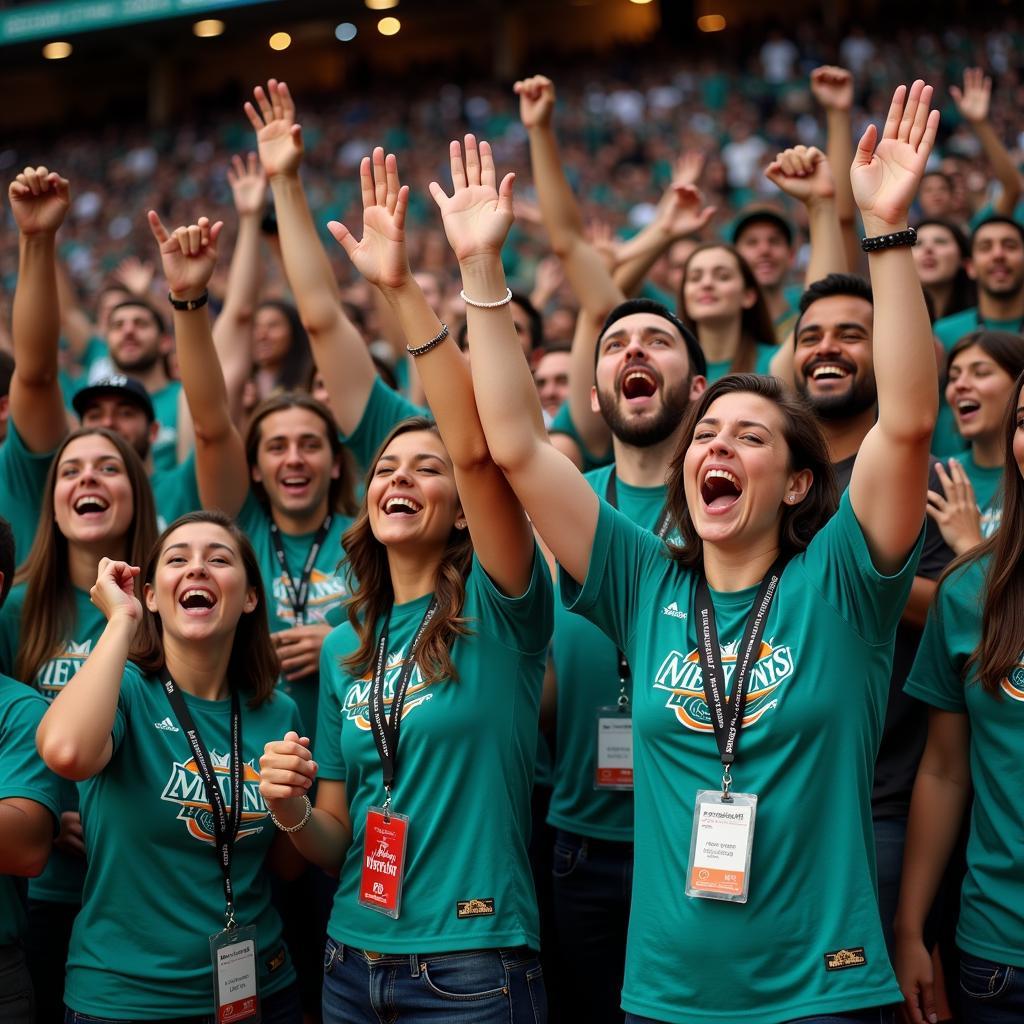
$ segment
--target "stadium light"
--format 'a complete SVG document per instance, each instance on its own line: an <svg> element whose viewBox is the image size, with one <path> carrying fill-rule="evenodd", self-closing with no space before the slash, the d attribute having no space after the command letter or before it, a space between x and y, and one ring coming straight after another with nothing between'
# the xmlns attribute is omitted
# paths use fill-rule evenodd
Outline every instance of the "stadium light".
<svg viewBox="0 0 1024 1024"><path fill-rule="evenodd" d="M700 31L707 33L717 32L725 29L727 24L725 17L719 14L703 15L697 19L697 26Z"/></svg>
<svg viewBox="0 0 1024 1024"><path fill-rule="evenodd" d="M192 27L193 34L199 38L211 38L219 36L225 31L225 25L223 21L216 19L204 19L194 23Z"/></svg>
<svg viewBox="0 0 1024 1024"><path fill-rule="evenodd" d="M653 1L651 0L630 0L630 2L639 5L644 5Z"/></svg>
<svg viewBox="0 0 1024 1024"><path fill-rule="evenodd" d="M337 25L335 31L335 35L338 40L342 42L348 42L353 40L357 34L357 28L353 23L345 22Z"/></svg>
<svg viewBox="0 0 1024 1024"><path fill-rule="evenodd" d="M288 32L277 32L271 35L268 41L270 48L277 51L282 51L286 49L291 45L292 39Z"/></svg>
<svg viewBox="0 0 1024 1024"><path fill-rule="evenodd" d="M64 59L71 55L73 49L71 44L65 41L54 41L45 45L42 50L42 54L45 59L53 60Z"/></svg>
<svg viewBox="0 0 1024 1024"><path fill-rule="evenodd" d="M398 6L400 0L364 0L366 7L370 10L378 11L391 9Z"/></svg>
<svg viewBox="0 0 1024 1024"><path fill-rule="evenodd" d="M382 35L389 36L395 35L400 31L401 25L400 21L394 17L384 17L379 21L377 26L378 30Z"/></svg>

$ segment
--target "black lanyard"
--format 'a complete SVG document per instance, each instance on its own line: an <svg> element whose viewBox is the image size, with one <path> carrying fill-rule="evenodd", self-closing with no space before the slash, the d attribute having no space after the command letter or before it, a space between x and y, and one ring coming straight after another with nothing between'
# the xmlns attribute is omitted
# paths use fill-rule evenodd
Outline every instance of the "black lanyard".
<svg viewBox="0 0 1024 1024"><path fill-rule="evenodd" d="M289 569L279 529L276 523L271 519L270 530L276 556L281 568L286 591L295 616L295 625L300 626L305 624L305 613L309 595L310 580L315 563L332 523L333 516L329 513L320 526L315 535L306 560L298 587L294 583L294 579Z"/></svg>
<svg viewBox="0 0 1024 1024"><path fill-rule="evenodd" d="M231 806L229 811L215 776L209 755L182 694L165 668L161 675L161 680L172 709L188 741L197 770L203 782L212 813L216 853L223 876L226 930L235 928L233 892L230 873L233 848L240 826L243 797L243 767L240 702L237 690L231 693L231 761L229 768L231 787Z"/></svg>
<svg viewBox="0 0 1024 1024"><path fill-rule="evenodd" d="M702 571L698 579L694 596L699 655L704 692L723 768L723 797L727 799L731 782L730 767L734 763L747 698L750 673L758 658L761 640L769 610L776 594L783 569L788 560L788 556L780 556L762 579L744 627L743 639L738 651L731 700L726 700L715 611L706 579Z"/></svg>
<svg viewBox="0 0 1024 1024"><path fill-rule="evenodd" d="M386 813L390 806L391 790L394 782L401 717L407 691L415 663L415 656L424 632L437 611L437 597L432 597L421 622L405 655L404 663L395 686L390 717L384 711L384 683L390 627L390 612L378 640L373 679L368 700L370 724L382 767L383 782L386 796L384 807Z"/></svg>
<svg viewBox="0 0 1024 1024"><path fill-rule="evenodd" d="M629 701L627 690L632 681L631 670L623 650L618 649L617 654L620 691L618 702L620 708L625 709ZM618 509L617 473L614 465L610 471L605 490L605 500L614 508ZM666 501L659 516L654 532L660 539L664 540L672 522L671 512Z"/></svg>

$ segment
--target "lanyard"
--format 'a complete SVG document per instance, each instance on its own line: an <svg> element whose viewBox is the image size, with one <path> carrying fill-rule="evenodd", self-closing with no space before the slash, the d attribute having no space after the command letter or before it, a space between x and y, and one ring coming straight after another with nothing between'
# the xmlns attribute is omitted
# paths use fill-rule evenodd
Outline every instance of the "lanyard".
<svg viewBox="0 0 1024 1024"><path fill-rule="evenodd" d="M188 741L197 770L203 781L212 814L216 854L222 871L225 900L225 931L235 929L234 902L230 871L234 844L241 822L243 772L240 701L237 691L232 691L231 726L231 761L229 768L231 787L231 806L229 811L215 776L211 760L182 694L165 668L161 675L161 681L173 711Z"/></svg>
<svg viewBox="0 0 1024 1024"><path fill-rule="evenodd" d="M618 648L617 652L618 672L620 684L620 692L617 703L621 711L625 711L629 703L629 697L627 692L632 680L631 669L623 651ZM605 490L605 500L614 508L618 509L617 473L614 465L610 471ZM664 540L671 524L671 514L666 501L659 516L654 532L660 539Z"/></svg>
<svg viewBox="0 0 1024 1024"><path fill-rule="evenodd" d="M736 664L731 701L726 698L715 612L705 575L701 573L697 583L695 596L698 636L698 652L701 666L703 686L723 769L723 800L729 800L729 790L732 781L730 769L735 760L747 697L750 672L756 662L769 610L776 594L781 575L788 558L780 555L761 581L746 622Z"/></svg>
<svg viewBox="0 0 1024 1024"><path fill-rule="evenodd" d="M276 523L271 519L270 530L276 556L281 568L286 591L295 616L295 626L305 625L305 613L308 600L311 575L316 561L331 525L333 516L329 513L316 532L306 560L297 589L293 577L288 567L280 531Z"/></svg>
<svg viewBox="0 0 1024 1024"><path fill-rule="evenodd" d="M405 657L404 663L395 686L390 717L384 711L384 682L390 626L390 612L378 641L373 679L368 700L371 728L381 763L386 798L384 804L386 820L390 820L388 815L395 775L399 732L405 699L415 662L415 656L424 632L437 611L437 597L432 597Z"/></svg>

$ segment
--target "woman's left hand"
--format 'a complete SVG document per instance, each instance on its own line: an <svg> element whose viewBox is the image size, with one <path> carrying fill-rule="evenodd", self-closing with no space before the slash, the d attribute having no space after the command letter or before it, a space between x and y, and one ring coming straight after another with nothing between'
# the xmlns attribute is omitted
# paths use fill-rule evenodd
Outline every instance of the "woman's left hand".
<svg viewBox="0 0 1024 1024"><path fill-rule="evenodd" d="M948 473L941 462L936 463L936 472L943 487L944 495L931 490L928 491L927 513L937 525L946 543L958 556L982 543L981 518L972 484L962 466L954 459L950 459Z"/></svg>
<svg viewBox="0 0 1024 1024"><path fill-rule="evenodd" d="M451 170L454 190L450 198L436 181L430 183L430 192L440 209L447 238L458 260L462 262L479 257L498 256L514 219L512 196L514 173L507 173L496 188L496 174L490 145L485 141L478 145L475 136L465 135L465 160L458 140L450 143Z"/></svg>
<svg viewBox="0 0 1024 1024"><path fill-rule="evenodd" d="M869 236L906 227L909 209L917 193L926 164L934 143L939 122L939 111L930 109L933 89L918 79L909 89L902 85L895 90L881 138L875 125L869 125L860 140L851 169L852 190Z"/></svg>

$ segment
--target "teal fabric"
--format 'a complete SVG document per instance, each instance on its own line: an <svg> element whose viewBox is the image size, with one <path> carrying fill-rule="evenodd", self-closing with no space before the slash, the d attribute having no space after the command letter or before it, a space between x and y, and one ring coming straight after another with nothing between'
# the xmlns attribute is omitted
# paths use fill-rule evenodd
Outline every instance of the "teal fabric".
<svg viewBox="0 0 1024 1024"><path fill-rule="evenodd" d="M152 449L153 462L156 469L165 470L172 469L178 462L177 448L178 404L181 387L180 381L170 381L165 387L150 394L159 428L158 434Z"/></svg>
<svg viewBox="0 0 1024 1024"><path fill-rule="evenodd" d="M14 422L11 418L8 422L6 439L0 447L0 515L8 521L14 534L15 544L15 564L20 565L28 555L39 523L47 475L55 452L38 454L30 452L21 437Z"/></svg>
<svg viewBox="0 0 1024 1024"><path fill-rule="evenodd" d="M374 381L365 409L358 425L351 435L343 439L362 471L368 469L374 455L391 428L404 419L416 416L431 416L429 411L414 404L402 395L388 387L378 376Z"/></svg>
<svg viewBox="0 0 1024 1024"><path fill-rule="evenodd" d="M974 458L973 449L955 457L964 469L973 487L977 505L981 515L981 531L984 538L990 537L1000 525L1002 513L1002 495L1001 488L1004 472L1003 466L985 467L978 465Z"/></svg>
<svg viewBox="0 0 1024 1024"><path fill-rule="evenodd" d="M778 351L778 345L772 344L758 343L755 361L754 374L771 375L770 363ZM707 368L707 380L709 384L713 383L726 375L730 372L731 360L715 362L709 362Z"/></svg>
<svg viewBox="0 0 1024 1024"><path fill-rule="evenodd" d="M549 430L550 434L564 434L573 440L579 448L583 463L582 470L586 473L611 463L614 457L613 451L610 441L607 451L600 455L595 455L588 450L581 439L571 414L568 401L566 401L556 414Z"/></svg>

